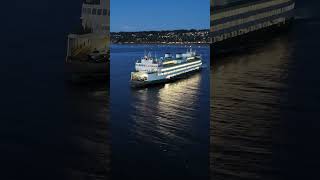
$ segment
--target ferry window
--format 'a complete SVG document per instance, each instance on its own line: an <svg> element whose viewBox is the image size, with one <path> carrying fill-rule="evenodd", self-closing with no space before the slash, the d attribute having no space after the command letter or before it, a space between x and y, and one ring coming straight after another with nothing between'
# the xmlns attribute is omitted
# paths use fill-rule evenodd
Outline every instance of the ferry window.
<svg viewBox="0 0 320 180"><path fill-rule="evenodd" d="M96 15L97 11L97 9L95 8L93 8L92 13L94 15Z"/></svg>
<svg viewBox="0 0 320 180"><path fill-rule="evenodd" d="M97 15L101 15L102 13L102 9L98 9L97 14Z"/></svg>

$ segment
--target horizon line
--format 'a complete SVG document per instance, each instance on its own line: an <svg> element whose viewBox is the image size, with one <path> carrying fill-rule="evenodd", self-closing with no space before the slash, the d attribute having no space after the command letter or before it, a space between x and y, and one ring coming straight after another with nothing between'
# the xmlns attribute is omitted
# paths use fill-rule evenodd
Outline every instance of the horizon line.
<svg viewBox="0 0 320 180"><path fill-rule="evenodd" d="M133 31L110 31L110 33L114 33L127 32L133 33L144 32L160 32L169 31L167 32L174 31L185 30L189 31L194 30L198 31L205 30L210 30L210 28L202 28L198 29L192 28L188 28L190 29L175 29L171 30L173 29L167 30L149 30Z"/></svg>

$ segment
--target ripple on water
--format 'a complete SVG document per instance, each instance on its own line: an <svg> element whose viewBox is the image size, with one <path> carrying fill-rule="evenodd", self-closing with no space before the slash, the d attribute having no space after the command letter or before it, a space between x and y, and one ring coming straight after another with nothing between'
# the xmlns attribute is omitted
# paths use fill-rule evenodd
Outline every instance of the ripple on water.
<svg viewBox="0 0 320 180"><path fill-rule="evenodd" d="M279 124L281 103L286 101L283 91L287 90L287 77L290 60L291 47L286 37L280 37L270 41L263 46L258 47L256 50L247 54L240 54L218 59L215 61L221 61L211 72L211 85L212 89L211 96L211 151L210 155L211 163L211 171L212 179L271 179L277 177L277 170L273 165L273 155L272 151L273 145L273 135L275 128Z"/></svg>

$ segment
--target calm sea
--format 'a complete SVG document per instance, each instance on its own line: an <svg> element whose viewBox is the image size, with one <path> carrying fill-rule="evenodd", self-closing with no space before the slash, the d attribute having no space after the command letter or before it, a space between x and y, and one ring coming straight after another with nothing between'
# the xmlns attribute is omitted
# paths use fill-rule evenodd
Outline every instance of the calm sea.
<svg viewBox="0 0 320 180"><path fill-rule="evenodd" d="M31 2L21 1L7 1L2 4L3 10L0 14L5 17L1 29L2 39L0 44L1 52L1 58L0 75L1 82L0 139L0 179L51 179L56 180L69 179L107 179L109 167L109 156L108 111L109 99L107 82L100 84L90 84L82 85L65 83L64 64L66 52L66 36L80 25L80 17L82 0L62 1L44 1L36 0Z"/></svg>
<svg viewBox="0 0 320 180"><path fill-rule="evenodd" d="M157 53L158 57L162 56L167 52L175 53L182 52L186 52L189 46L149 45L112 45L111 50L111 64L110 101L112 144L111 167L112 177L115 179L169 179L173 178L182 179L208 179L209 149L209 103L210 92L209 69L209 46L195 46L192 48L202 55L204 61L208 67L186 79L170 83L152 87L139 89L131 89L129 84L130 76L130 72L134 70L134 65L137 59L143 57L145 51L148 52Z"/></svg>
<svg viewBox="0 0 320 180"><path fill-rule="evenodd" d="M296 23L288 33L263 42L258 42L256 47L247 52L231 55L227 57L214 59L217 63L211 67L211 147L210 151L211 171L211 179L215 180L242 179L319 179L318 171L319 167L319 153L320 147L318 141L320 125L320 108L319 104L320 80L319 71L320 63L319 59L320 25L319 14L314 7L319 7L319 3L314 1L306 2L297 1Z"/></svg>

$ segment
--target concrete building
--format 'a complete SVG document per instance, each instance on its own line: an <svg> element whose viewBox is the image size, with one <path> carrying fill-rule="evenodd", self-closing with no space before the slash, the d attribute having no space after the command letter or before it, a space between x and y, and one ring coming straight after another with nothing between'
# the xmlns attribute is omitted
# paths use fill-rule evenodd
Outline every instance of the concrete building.
<svg viewBox="0 0 320 180"><path fill-rule="evenodd" d="M109 47L110 37L110 0L84 0L82 5L81 22L82 27L81 31L77 33L68 34L67 51L67 57L85 56L94 51L107 51Z"/></svg>
<svg viewBox="0 0 320 180"><path fill-rule="evenodd" d="M213 45L230 40L233 40L243 36L252 34L252 33L271 28L279 27L287 24L293 20L295 3L294 0L211 0L211 35L211 41Z"/></svg>

